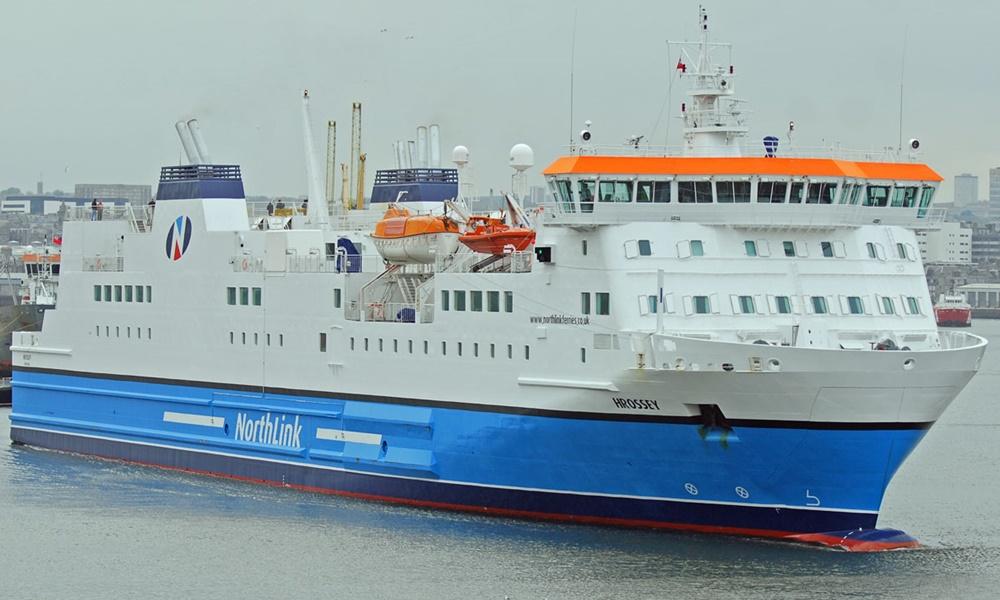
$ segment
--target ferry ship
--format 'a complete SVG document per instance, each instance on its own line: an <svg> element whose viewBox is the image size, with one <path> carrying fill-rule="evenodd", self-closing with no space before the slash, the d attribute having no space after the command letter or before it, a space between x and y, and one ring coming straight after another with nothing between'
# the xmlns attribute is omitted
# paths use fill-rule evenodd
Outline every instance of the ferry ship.
<svg viewBox="0 0 1000 600"><path fill-rule="evenodd" d="M369 212L328 214L312 160L308 214L283 217L249 215L239 166L199 163L162 169L152 224L113 210L100 222L80 213L65 225L59 305L48 313L41 331L15 334L11 438L16 443L318 492L484 514L776 538L855 550L913 547L912 536L876 527L883 495L895 471L976 373L987 341L966 332L937 330L913 229L935 227L942 217L931 204L941 176L910 157L796 156L770 135L759 148L747 143L746 111L733 95L734 69L714 64L720 45L709 43L707 15L699 15L700 39L677 65L692 85L684 110L684 150L678 156L635 143L607 151L585 132L582 141L543 170L553 198L531 217L534 237L526 249L484 254L463 243L391 244L392 236L460 234L441 224L376 223L392 207L389 218L405 219L406 196L382 188ZM423 201L459 195L455 172L408 172L410 191ZM388 261L373 252L376 229L393 253Z"/></svg>

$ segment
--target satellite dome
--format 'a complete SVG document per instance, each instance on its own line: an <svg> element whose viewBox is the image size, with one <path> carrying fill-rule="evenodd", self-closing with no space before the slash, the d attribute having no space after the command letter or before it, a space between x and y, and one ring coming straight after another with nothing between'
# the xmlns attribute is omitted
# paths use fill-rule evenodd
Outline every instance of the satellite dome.
<svg viewBox="0 0 1000 600"><path fill-rule="evenodd" d="M468 148L462 145L458 145L453 148L452 155L452 160L456 165L463 166L469 162L469 152Z"/></svg>
<svg viewBox="0 0 1000 600"><path fill-rule="evenodd" d="M513 146L510 151L510 158L509 163L511 167L518 171L523 171L534 166L534 154L532 148L526 144L520 143Z"/></svg>

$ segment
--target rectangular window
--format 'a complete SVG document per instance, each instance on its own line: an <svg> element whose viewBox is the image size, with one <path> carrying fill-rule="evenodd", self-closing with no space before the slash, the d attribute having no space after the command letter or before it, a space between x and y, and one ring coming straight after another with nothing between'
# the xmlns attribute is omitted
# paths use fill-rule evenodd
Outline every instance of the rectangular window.
<svg viewBox="0 0 1000 600"><path fill-rule="evenodd" d="M908 258L906 247L903 243L897 243L896 245L898 257L904 260Z"/></svg>
<svg viewBox="0 0 1000 600"><path fill-rule="evenodd" d="M658 182L639 182L637 190L637 202L647 203L651 202L656 203L669 203L671 198L671 191L670 193L671 184L668 180Z"/></svg>
<svg viewBox="0 0 1000 600"><path fill-rule="evenodd" d="M130 339L131 337L131 328L129 325L126 329L126 337Z"/></svg>
<svg viewBox="0 0 1000 600"><path fill-rule="evenodd" d="M479 345L477 341L473 346L473 356L478 358L479 354Z"/></svg>
<svg viewBox="0 0 1000 600"><path fill-rule="evenodd" d="M864 204L866 206L884 207L887 206L889 198L889 186L883 186L869 185L867 188L867 192Z"/></svg>
<svg viewBox="0 0 1000 600"><path fill-rule="evenodd" d="M814 313L819 314L828 314L828 307L827 302L825 297L819 296L811 296L811 301Z"/></svg>
<svg viewBox="0 0 1000 600"><path fill-rule="evenodd" d="M138 302L144 302L144 287L140 285L135 286L136 300Z"/></svg>
<svg viewBox="0 0 1000 600"><path fill-rule="evenodd" d="M409 354L413 354L414 350L413 349L413 340L411 339L409 340L408 341L408 352Z"/></svg>
<svg viewBox="0 0 1000 600"><path fill-rule="evenodd" d="M588 254L588 241L586 240L581 240L581 252L584 257Z"/></svg>
<svg viewBox="0 0 1000 600"><path fill-rule="evenodd" d="M696 182L690 181L681 181L677 183L678 187L678 201L681 203L712 203L712 183L708 181L700 181Z"/></svg>
<svg viewBox="0 0 1000 600"><path fill-rule="evenodd" d="M394 353L398 353L398 339L394 339L393 342L393 351Z"/></svg>
<svg viewBox="0 0 1000 600"><path fill-rule="evenodd" d="M804 192L804 183L798 182L792 182L790 188L789 203L802 203Z"/></svg>
<svg viewBox="0 0 1000 600"><path fill-rule="evenodd" d="M655 314L659 310L658 303L658 299L656 295L646 295L646 308L647 312Z"/></svg>
<svg viewBox="0 0 1000 600"><path fill-rule="evenodd" d="M640 256L652 256L651 245L650 240L638 240L638 252Z"/></svg>
<svg viewBox="0 0 1000 600"><path fill-rule="evenodd" d="M606 292L597 292L595 295L595 313L598 315L610 315L610 294Z"/></svg>
<svg viewBox="0 0 1000 600"><path fill-rule="evenodd" d="M776 309L779 314L789 314L792 312L792 308L789 296L775 296L775 305Z"/></svg>
<svg viewBox="0 0 1000 600"><path fill-rule="evenodd" d="M790 241L783 241L782 243L785 257L792 257L796 256L795 247L794 242Z"/></svg>
<svg viewBox="0 0 1000 600"><path fill-rule="evenodd" d="M101 301L102 297L102 293L101 286L99 285L94 285L93 287L94 299L96 301Z"/></svg>
<svg viewBox="0 0 1000 600"><path fill-rule="evenodd" d="M878 256L875 244L871 242L867 242L866 245L869 257L877 260Z"/></svg>
<svg viewBox="0 0 1000 600"><path fill-rule="evenodd" d="M146 302L152 302L152 291L151 286L146 285L148 286L145 286L146 294Z"/></svg>
<svg viewBox="0 0 1000 600"><path fill-rule="evenodd" d="M707 314L711 312L710 300L708 296L693 296L693 308L695 314Z"/></svg>
<svg viewBox="0 0 1000 600"><path fill-rule="evenodd" d="M487 308L488 312L500 312L500 291L487 291Z"/></svg>
<svg viewBox="0 0 1000 600"><path fill-rule="evenodd" d="M476 312L482 312L483 308L483 295L482 291L475 290L470 292L470 297L471 311Z"/></svg>
<svg viewBox="0 0 1000 600"><path fill-rule="evenodd" d="M448 311L449 307L450 293L446 290L441 290L441 311Z"/></svg>
<svg viewBox="0 0 1000 600"><path fill-rule="evenodd" d="M505 312L509 313L513 313L513 292L509 291L504 291L504 308Z"/></svg>
<svg viewBox="0 0 1000 600"><path fill-rule="evenodd" d="M245 345L246 345L246 332L242 332L241 335L242 344Z"/></svg>
<svg viewBox="0 0 1000 600"><path fill-rule="evenodd" d="M720 181L716 183L716 191L717 201L721 203L745 203L750 201L750 195L751 187L749 181Z"/></svg>
<svg viewBox="0 0 1000 600"><path fill-rule="evenodd" d="M454 294L454 311L466 311L466 292L463 290L457 290L453 292Z"/></svg>
<svg viewBox="0 0 1000 600"><path fill-rule="evenodd" d="M121 302L123 296L122 292L123 292L121 285L114 285L114 302Z"/></svg>
<svg viewBox="0 0 1000 600"><path fill-rule="evenodd" d="M893 300L891 297L883 296L881 299L882 312L887 315L891 315L895 314L895 309Z"/></svg>
<svg viewBox="0 0 1000 600"><path fill-rule="evenodd" d="M236 305L237 295L237 291L236 287L227 287L227 305Z"/></svg>
<svg viewBox="0 0 1000 600"><path fill-rule="evenodd" d="M103 285L103 291L104 301L109 302L112 300L112 285Z"/></svg>
<svg viewBox="0 0 1000 600"><path fill-rule="evenodd" d="M856 296L849 296L847 300L848 304L849 313L857 315L858 314L864 314L864 310L863 301L860 297Z"/></svg>
<svg viewBox="0 0 1000 600"><path fill-rule="evenodd" d="M457 354L459 357L463 356L463 343L458 341L457 346Z"/></svg>
<svg viewBox="0 0 1000 600"><path fill-rule="evenodd" d="M832 204L834 196L836 196L837 184L831 183L824 183L814 182L809 184L806 203L811 204Z"/></svg>
<svg viewBox="0 0 1000 600"><path fill-rule="evenodd" d="M599 185L600 194L599 199L602 202L630 203L632 198L632 182L628 181L601 181Z"/></svg>
<svg viewBox="0 0 1000 600"><path fill-rule="evenodd" d="M262 306L262 288L254 287L252 290L252 302L254 306Z"/></svg>
<svg viewBox="0 0 1000 600"><path fill-rule="evenodd" d="M129 285L124 286L125 298L125 302L129 303L133 302L133 286Z"/></svg>
<svg viewBox="0 0 1000 600"><path fill-rule="evenodd" d="M581 313L588 316L591 312L591 294L588 292L581 292Z"/></svg>
<svg viewBox="0 0 1000 600"><path fill-rule="evenodd" d="M282 333L280 334L279 335L279 347L283 347L283 333Z"/></svg>
<svg viewBox="0 0 1000 600"><path fill-rule="evenodd" d="M596 182L592 180L580 180L578 183L578 192L581 212L588 213L592 213L594 209L594 198L596 191Z"/></svg>
<svg viewBox="0 0 1000 600"><path fill-rule="evenodd" d="M907 303L907 309L909 314L915 315L920 313L918 301L916 297L907 297L906 301Z"/></svg>
<svg viewBox="0 0 1000 600"><path fill-rule="evenodd" d="M333 299L335 308L341 308L342 304L342 290L339 288L335 288L333 291Z"/></svg>
<svg viewBox="0 0 1000 600"><path fill-rule="evenodd" d="M751 240L745 240L744 243L745 252L746 256L753 257L758 256L757 245L755 241Z"/></svg>
<svg viewBox="0 0 1000 600"><path fill-rule="evenodd" d="M423 352L425 355L429 354L429 342L425 339L423 342Z"/></svg>
<svg viewBox="0 0 1000 600"><path fill-rule="evenodd" d="M581 354L580 353L581 358L581 362L586 364L586 350L585 346L580 348Z"/></svg>
<svg viewBox="0 0 1000 600"><path fill-rule="evenodd" d="M831 242L821 242L821 248L823 257L833 257L834 253L833 246Z"/></svg>
<svg viewBox="0 0 1000 600"><path fill-rule="evenodd" d="M513 348L511 344L507 344L507 353L508 359L512 359L513 357L513 352L512 348Z"/></svg>
<svg viewBox="0 0 1000 600"><path fill-rule="evenodd" d="M652 202L653 192L653 187L654 183L650 181L641 181L637 183L637 194L636 201L642 203L648 203Z"/></svg>
<svg viewBox="0 0 1000 600"><path fill-rule="evenodd" d="M265 334L266 340L266 345L269 346L271 345L271 336L270 332ZM351 343L352 347L351 349L353 349L353 337L351 340L352 344Z"/></svg>
<svg viewBox="0 0 1000 600"><path fill-rule="evenodd" d="M244 306L249 305L249 287L239 287L239 293L240 299L239 303Z"/></svg>
<svg viewBox="0 0 1000 600"><path fill-rule="evenodd" d="M234 332L230 331L229 334L230 343L233 344L234 344Z"/></svg>
<svg viewBox="0 0 1000 600"><path fill-rule="evenodd" d="M442 341L441 344L441 355L446 357L447 353L447 345L446 341Z"/></svg>
<svg viewBox="0 0 1000 600"><path fill-rule="evenodd" d="M151 339L151 328L147 328L147 339Z"/></svg>
<svg viewBox="0 0 1000 600"><path fill-rule="evenodd" d="M762 181L758 183L758 194L757 201L760 203L784 203L787 190L787 182L770 182Z"/></svg>
<svg viewBox="0 0 1000 600"><path fill-rule="evenodd" d="M384 342L383 338L379 338L378 341L378 351L383 353L384 349Z"/></svg>
<svg viewBox="0 0 1000 600"><path fill-rule="evenodd" d="M743 314L752 314L756 313L756 310L754 302L754 298L751 296L739 296L739 302L740 312Z"/></svg>
<svg viewBox="0 0 1000 600"><path fill-rule="evenodd" d="M490 345L490 358L495 358L495 345L496 344L492 343Z"/></svg>
<svg viewBox="0 0 1000 600"><path fill-rule="evenodd" d="M526 360L530 360L530 346L525 344L524 349L524 359Z"/></svg>
<svg viewBox="0 0 1000 600"><path fill-rule="evenodd" d="M691 256L704 256L704 246L702 240L690 240L690 252Z"/></svg>

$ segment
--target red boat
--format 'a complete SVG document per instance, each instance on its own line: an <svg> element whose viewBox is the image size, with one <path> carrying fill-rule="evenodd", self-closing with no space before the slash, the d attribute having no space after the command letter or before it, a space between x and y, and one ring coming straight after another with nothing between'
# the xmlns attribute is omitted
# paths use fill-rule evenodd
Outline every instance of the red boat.
<svg viewBox="0 0 1000 600"><path fill-rule="evenodd" d="M963 296L957 295L946 295L942 294L939 298L939 302L933 306L936 321L938 326L959 326L964 327L971 326L972 314L972 308L965 300Z"/></svg>
<svg viewBox="0 0 1000 600"><path fill-rule="evenodd" d="M467 232L459 237L459 241L477 253L500 255L516 251L524 251L534 243L536 234L533 229L522 227L512 227L506 224L503 219L484 216L471 216L467 222Z"/></svg>

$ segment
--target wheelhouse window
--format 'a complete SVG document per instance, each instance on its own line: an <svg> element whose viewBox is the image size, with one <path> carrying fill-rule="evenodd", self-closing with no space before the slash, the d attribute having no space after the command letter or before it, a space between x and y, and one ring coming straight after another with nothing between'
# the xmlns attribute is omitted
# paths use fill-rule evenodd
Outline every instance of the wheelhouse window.
<svg viewBox="0 0 1000 600"><path fill-rule="evenodd" d="M564 211L571 212L575 212L574 207L571 183L566 180L556 180L555 185L557 196L562 205Z"/></svg>
<svg viewBox="0 0 1000 600"><path fill-rule="evenodd" d="M648 181L637 183L637 192L636 201L643 203L669 203L671 198L671 182L667 181L658 181L656 182Z"/></svg>
<svg viewBox="0 0 1000 600"><path fill-rule="evenodd" d="M751 189L749 181L720 181L716 183L717 202L722 203L745 203L750 202Z"/></svg>
<svg viewBox="0 0 1000 600"><path fill-rule="evenodd" d="M596 191L596 182L591 180L580 180L578 183L578 189L580 202L581 212L593 212L594 202L594 198Z"/></svg>
<svg viewBox="0 0 1000 600"><path fill-rule="evenodd" d="M891 206L896 207L916 207L919 193L919 187L911 186L906 186L904 187L897 187L894 189Z"/></svg>
<svg viewBox="0 0 1000 600"><path fill-rule="evenodd" d="M864 306L863 301L860 297L856 296L850 296L847 298L848 310L849 313L855 315L864 314Z"/></svg>
<svg viewBox="0 0 1000 600"><path fill-rule="evenodd" d="M708 181L677 181L678 191L678 202L683 203L712 203L712 183Z"/></svg>
<svg viewBox="0 0 1000 600"><path fill-rule="evenodd" d="M790 186L789 203L802 203L805 190L805 184L801 182L793 182Z"/></svg>
<svg viewBox="0 0 1000 600"><path fill-rule="evenodd" d="M787 182L781 181L770 182L768 181L760 181L758 184L758 194L757 201L765 203L784 203L787 192Z"/></svg>
<svg viewBox="0 0 1000 600"><path fill-rule="evenodd" d="M599 184L599 198L601 202L630 203L632 198L632 182L626 181L601 181Z"/></svg>
<svg viewBox="0 0 1000 600"><path fill-rule="evenodd" d="M884 207L888 205L889 197L889 186L868 185L864 205L867 206Z"/></svg>
<svg viewBox="0 0 1000 600"><path fill-rule="evenodd" d="M845 183L842 188L841 194L838 201L839 204L848 204L850 201L850 197L852 193L854 188L854 184L850 183Z"/></svg>
<svg viewBox="0 0 1000 600"><path fill-rule="evenodd" d="M813 312L817 314L826 314L829 312L826 298L822 296L812 296L811 301Z"/></svg>
<svg viewBox="0 0 1000 600"><path fill-rule="evenodd" d="M806 199L806 203L811 204L832 204L836 195L837 187L836 183L813 182L809 184Z"/></svg>

